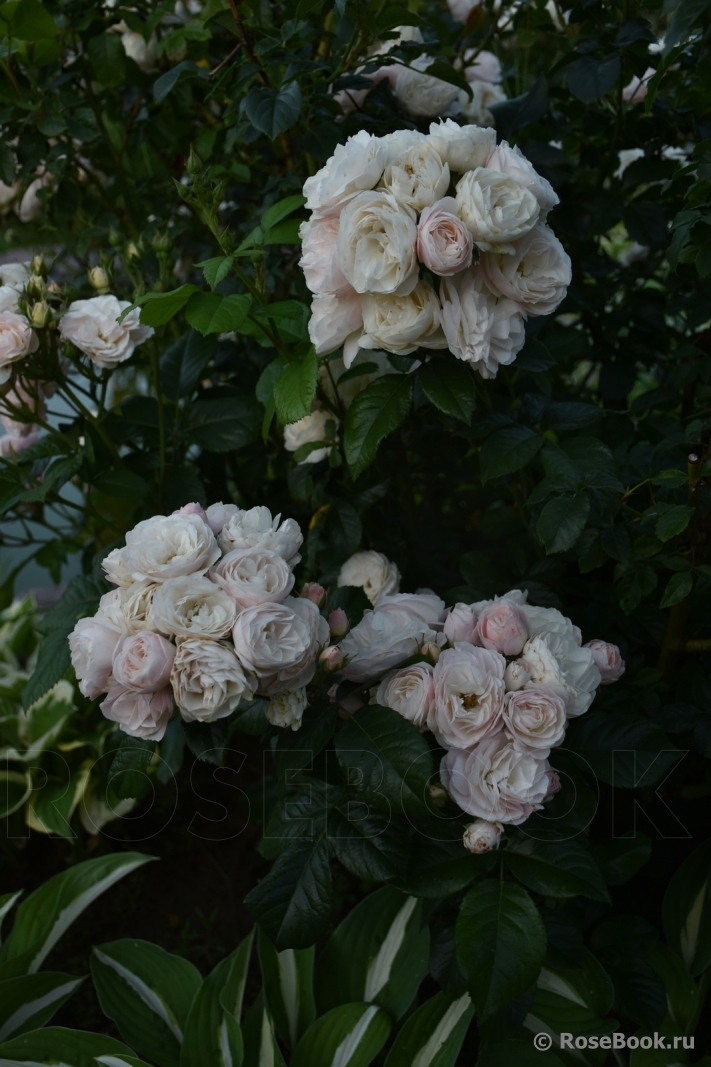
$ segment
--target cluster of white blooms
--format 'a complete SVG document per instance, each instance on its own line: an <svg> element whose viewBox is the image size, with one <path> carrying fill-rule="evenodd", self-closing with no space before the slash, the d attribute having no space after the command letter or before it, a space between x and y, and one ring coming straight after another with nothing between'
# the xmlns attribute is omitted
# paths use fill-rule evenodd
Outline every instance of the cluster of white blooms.
<svg viewBox="0 0 711 1067"><path fill-rule="evenodd" d="M503 826L521 824L561 787L558 777L549 762L550 752L563 742L568 721L588 711L598 686L618 680L625 668L617 647L596 639L583 646L580 630L557 609L528 605L526 593L515 589L501 597L472 604L457 604L448 611L440 597L425 589L413 595L387 591L374 598L374 606L338 645L338 655L324 653L324 661L340 670L341 675L370 691L371 701L396 711L422 731L429 730L446 752L439 767L442 784L460 809L478 819L465 832L465 847L477 852L496 846ZM389 589L384 560L378 553L360 553L342 570L365 589Z"/></svg>
<svg viewBox="0 0 711 1067"><path fill-rule="evenodd" d="M101 705L104 715L132 737L159 740L177 709L185 721L213 722L231 715L242 701L250 701L257 695L269 698L265 714L273 724L297 729L307 703L305 688L315 674L319 654L329 638L329 629L316 604L324 592L307 585L300 597L291 596L303 535L294 519L279 520L264 506L241 511L236 505L219 503L205 509L192 503L167 516L159 515L138 523L126 536L126 545L109 553L103 564L107 578L116 588L102 597L97 615L79 620L70 636L71 659L82 693L92 699L106 693Z"/></svg>
<svg viewBox="0 0 711 1067"><path fill-rule="evenodd" d="M405 129L379 138L362 131L337 148L324 167L305 182L304 193L311 218L302 225L302 268L313 297L309 333L318 355L331 353L342 347L344 365L348 369L360 350L381 350L398 355L448 348L457 358L469 362L484 377L494 377L500 364L511 364L524 343L526 317L551 313L563 299L571 279L570 258L544 220L559 199L549 183L539 175L518 148L496 140L494 129L473 125L461 126L450 119L431 125L429 135Z"/></svg>

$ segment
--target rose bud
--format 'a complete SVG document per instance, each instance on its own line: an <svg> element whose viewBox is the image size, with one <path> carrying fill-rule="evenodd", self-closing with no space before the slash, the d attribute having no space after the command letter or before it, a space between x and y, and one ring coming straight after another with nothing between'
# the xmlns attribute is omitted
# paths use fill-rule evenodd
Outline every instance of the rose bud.
<svg viewBox="0 0 711 1067"><path fill-rule="evenodd" d="M330 632L333 637L342 637L347 631L349 625L347 615L343 609L337 608L332 611L328 617L328 621Z"/></svg>
<svg viewBox="0 0 711 1067"><path fill-rule="evenodd" d="M88 272L88 280L90 285L100 294L105 294L109 292L109 279L105 269L101 267L93 267Z"/></svg>
<svg viewBox="0 0 711 1067"><path fill-rule="evenodd" d="M472 607L463 603L458 603L449 612L444 622L444 633L451 644L458 642L473 642L477 624L477 616Z"/></svg>
<svg viewBox="0 0 711 1067"><path fill-rule="evenodd" d="M420 654L427 658L427 660L433 664L437 663L439 659L441 650L438 645L433 642L425 642L420 649Z"/></svg>
<svg viewBox="0 0 711 1067"><path fill-rule="evenodd" d="M532 678L530 667L525 660L517 660L507 665L504 675L505 686L507 692L521 690Z"/></svg>
<svg viewBox="0 0 711 1067"><path fill-rule="evenodd" d="M52 319L52 312L49 306L45 300L39 300L30 308L28 317L33 326L37 328L42 328L47 326Z"/></svg>
<svg viewBox="0 0 711 1067"><path fill-rule="evenodd" d="M475 854L479 854L498 849L503 826L498 822L489 822L482 819L478 819L465 828L463 839L464 848Z"/></svg>
<svg viewBox="0 0 711 1067"><path fill-rule="evenodd" d="M208 526L209 523L207 515L203 507L198 502L191 502L172 512L175 515L198 515Z"/></svg>
<svg viewBox="0 0 711 1067"><path fill-rule="evenodd" d="M549 785L548 790L544 798L544 803L552 799L562 788L559 773L554 768L549 767L547 771L548 781Z"/></svg>
<svg viewBox="0 0 711 1067"><path fill-rule="evenodd" d="M301 597L309 600L317 605L320 605L325 595L325 589L319 583L305 583L300 593Z"/></svg>
<svg viewBox="0 0 711 1067"><path fill-rule="evenodd" d="M620 679L625 671L625 663L621 656L619 648L615 645L595 638L583 646L591 650L597 668L600 672L602 684L610 684Z"/></svg>
<svg viewBox="0 0 711 1067"><path fill-rule="evenodd" d="M339 668L343 661L343 656L339 647L334 645L326 648L322 651L319 657L319 661L324 670L333 671Z"/></svg>

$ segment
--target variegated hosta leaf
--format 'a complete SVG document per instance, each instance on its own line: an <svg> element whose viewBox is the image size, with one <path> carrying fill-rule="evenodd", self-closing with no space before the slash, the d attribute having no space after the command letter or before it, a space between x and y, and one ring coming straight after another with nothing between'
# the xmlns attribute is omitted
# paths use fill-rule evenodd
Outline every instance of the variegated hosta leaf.
<svg viewBox="0 0 711 1067"><path fill-rule="evenodd" d="M474 1014L474 1007L468 993L459 992L450 994L439 993L417 1009L407 1021L398 1035L386 1059L386 1067L454 1067L468 1028Z"/></svg>
<svg viewBox="0 0 711 1067"><path fill-rule="evenodd" d="M45 973L22 976L0 982L0 1042L5 1041L14 1036L42 1027L79 986L83 980L67 974L46 972Z"/></svg>
<svg viewBox="0 0 711 1067"><path fill-rule="evenodd" d="M261 929L259 935L259 955L267 1003L278 1032L286 1044L293 1049L315 1017L315 1007L313 989L314 948L301 950L289 949L278 952Z"/></svg>
<svg viewBox="0 0 711 1067"><path fill-rule="evenodd" d="M315 1021L297 1045L291 1060L292 1067L368 1067L383 1046L390 1033L391 1021L387 1013L373 1004L349 1003L333 1009Z"/></svg>
<svg viewBox="0 0 711 1067"><path fill-rule="evenodd" d="M253 934L249 934L232 954L220 963L202 983L195 996L186 1025L180 1060L180 1067L201 1067L209 1063L211 1067L241 1067L243 1059L243 1040L239 1020Z"/></svg>

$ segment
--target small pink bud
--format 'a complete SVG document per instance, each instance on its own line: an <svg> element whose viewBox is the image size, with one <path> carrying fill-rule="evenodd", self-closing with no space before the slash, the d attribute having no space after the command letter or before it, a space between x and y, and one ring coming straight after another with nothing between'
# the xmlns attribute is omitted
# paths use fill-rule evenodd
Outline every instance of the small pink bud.
<svg viewBox="0 0 711 1067"><path fill-rule="evenodd" d="M200 504L196 502L191 502L174 511L173 514L178 515L196 515L203 519L204 522L209 525L206 512Z"/></svg>
<svg viewBox="0 0 711 1067"><path fill-rule="evenodd" d="M438 645L432 642L427 642L421 646L420 653L435 665L438 661L440 656L440 649Z"/></svg>
<svg viewBox="0 0 711 1067"><path fill-rule="evenodd" d="M543 801L546 802L553 798L561 789L561 783L559 773L553 768L549 767L547 771L548 783L548 791Z"/></svg>
<svg viewBox="0 0 711 1067"><path fill-rule="evenodd" d="M348 619L344 609L338 608L329 613L328 621L330 632L333 637L340 637L344 635L348 628Z"/></svg>
<svg viewBox="0 0 711 1067"><path fill-rule="evenodd" d="M322 667L329 671L337 670L341 665L343 661L343 656L339 647L334 645L325 648L320 654L319 661Z"/></svg>
<svg viewBox="0 0 711 1067"><path fill-rule="evenodd" d="M301 597L309 600L318 605L321 603L325 595L325 590L319 583L306 583L303 587L300 594Z"/></svg>
<svg viewBox="0 0 711 1067"><path fill-rule="evenodd" d="M339 686L339 683L335 683L328 689L327 693L330 703L334 704L337 703L337 694Z"/></svg>

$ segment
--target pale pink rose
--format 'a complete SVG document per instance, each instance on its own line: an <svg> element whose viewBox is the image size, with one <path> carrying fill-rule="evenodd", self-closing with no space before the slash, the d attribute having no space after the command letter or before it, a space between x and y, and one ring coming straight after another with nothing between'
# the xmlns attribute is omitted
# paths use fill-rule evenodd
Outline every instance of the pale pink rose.
<svg viewBox="0 0 711 1067"><path fill-rule="evenodd" d="M516 603L502 598L492 603L482 611L478 618L475 641L485 648L494 650L505 656L514 656L520 654L530 635L527 617Z"/></svg>
<svg viewBox="0 0 711 1067"><path fill-rule="evenodd" d="M169 685L155 693L150 692L140 693L129 690L119 685L113 685L100 706L103 714L106 718L117 723L122 731L130 736L146 740L160 741L164 736L168 721L172 718L175 710L175 703L172 689Z"/></svg>
<svg viewBox="0 0 711 1067"><path fill-rule="evenodd" d="M504 174L513 179L523 188L531 192L544 212L549 211L559 203L559 198L548 180L539 175L531 163L517 146L510 146L507 141L503 141L494 148L486 164L487 168Z"/></svg>
<svg viewBox="0 0 711 1067"><path fill-rule="evenodd" d="M562 787L560 777L558 771L551 767L549 767L547 772L548 784L548 790L544 799L544 803L550 800L559 792Z"/></svg>
<svg viewBox="0 0 711 1067"><path fill-rule="evenodd" d="M338 296L331 294L315 295L311 307L311 316L308 326L310 340L314 344L317 355L329 354L344 345L351 335L362 329L363 317L360 296L350 288L344 296Z"/></svg>
<svg viewBox="0 0 711 1067"><path fill-rule="evenodd" d="M610 684L620 679L625 671L625 662L622 658L618 646L598 639L594 639L582 646L592 652L593 658L601 676L601 684Z"/></svg>
<svg viewBox="0 0 711 1067"><path fill-rule="evenodd" d="M506 733L517 749L523 751L538 750L546 755L551 748L561 744L565 735L567 718L565 702L559 693L546 686L524 688L507 694L505 700L502 718Z"/></svg>
<svg viewBox="0 0 711 1067"><path fill-rule="evenodd" d="M168 685L175 657L176 647L160 635L149 630L143 630L124 639L117 649L113 662L113 674L117 683L125 688L138 692L157 692Z"/></svg>
<svg viewBox="0 0 711 1067"><path fill-rule="evenodd" d="M464 55L465 68L464 73L468 82L480 81L492 84L497 84L501 82L502 78L501 64L497 56L491 52L482 49L472 61L471 57L474 50L468 50Z"/></svg>
<svg viewBox="0 0 711 1067"><path fill-rule="evenodd" d="M239 512L239 508L234 504L218 502L209 506L206 511L206 520L212 531L216 536L221 532L223 528L230 519Z"/></svg>
<svg viewBox="0 0 711 1067"><path fill-rule="evenodd" d="M328 671L337 670L342 664L343 660L343 656L338 646L329 646L320 653L319 661L322 668Z"/></svg>
<svg viewBox="0 0 711 1067"><path fill-rule="evenodd" d="M191 502L172 512L173 515L198 515L203 521L209 525L207 514L202 505L196 502Z"/></svg>
<svg viewBox="0 0 711 1067"><path fill-rule="evenodd" d="M473 237L465 225L457 215L457 203L453 197L444 197L422 211L418 225L417 244L417 255L419 260L434 273L441 276L449 276L469 267L472 261Z"/></svg>
<svg viewBox="0 0 711 1067"><path fill-rule="evenodd" d="M5 310L0 313L0 384L8 380L10 373L10 365L15 362L36 351L39 346L39 340L36 333L31 328L26 317L13 311Z"/></svg>
<svg viewBox="0 0 711 1067"><path fill-rule="evenodd" d="M444 633L450 643L465 642L473 643L475 638L478 616L471 605L457 603L449 612L444 621Z"/></svg>
<svg viewBox="0 0 711 1067"><path fill-rule="evenodd" d="M328 623L330 632L332 637L341 637L347 632L349 623L347 615L343 609L337 608L332 611L328 616Z"/></svg>
<svg viewBox="0 0 711 1067"><path fill-rule="evenodd" d="M317 583L305 583L299 595L304 598L310 600L317 605L320 605L325 595L325 591L324 587Z"/></svg>
<svg viewBox="0 0 711 1067"><path fill-rule="evenodd" d="M532 673L530 668L525 660L517 660L508 664L504 675L504 679L507 692L516 691L522 689L527 683L531 681Z"/></svg>
<svg viewBox="0 0 711 1067"><path fill-rule="evenodd" d="M41 438L40 432L30 432L21 435L9 434L0 438L0 457L7 459L21 452L37 443Z"/></svg>
<svg viewBox="0 0 711 1067"><path fill-rule="evenodd" d="M501 730L505 690L503 680L506 661L498 652L459 642L455 647L444 651L434 669L435 702L428 718L428 726L444 747L468 748L485 738Z"/></svg>
<svg viewBox="0 0 711 1067"><path fill-rule="evenodd" d="M622 92L622 97L627 103L636 104L643 102L647 94L649 81L656 73L655 69L650 67L646 69L641 79L635 75L625 87Z"/></svg>
<svg viewBox="0 0 711 1067"><path fill-rule="evenodd" d="M71 661L78 680L80 692L92 700L106 691L111 674L115 651L123 635L121 631L102 617L95 616L79 619L69 637Z"/></svg>
<svg viewBox="0 0 711 1067"><path fill-rule="evenodd" d="M426 663L418 663L393 672L382 680L377 690L376 701L379 705L391 708L421 730L426 729L428 718L433 709L434 699L433 667Z"/></svg>
<svg viewBox="0 0 711 1067"><path fill-rule="evenodd" d="M317 294L333 294L339 296L344 295L351 289L343 274L338 256L337 243L340 221L340 215L335 213L321 217L315 217L301 225L302 254L299 264L303 271L306 283L311 292Z"/></svg>
<svg viewBox="0 0 711 1067"><path fill-rule="evenodd" d="M328 627L315 604L302 598L288 597L284 603L264 603L247 608L238 614L233 630L235 651L243 664L259 678L259 693L270 696L306 685L313 677L320 648L328 641Z"/></svg>
<svg viewBox="0 0 711 1067"><path fill-rule="evenodd" d="M517 751L502 732L482 741L471 749L451 749L441 761L440 776L443 784L454 801L463 811L489 822L518 825L525 821L533 811L540 809L548 790L548 761L539 753Z"/></svg>
<svg viewBox="0 0 711 1067"><path fill-rule="evenodd" d="M478 818L474 823L469 824L465 829L463 837L464 848L475 854L479 854L498 849L503 827L500 822L489 822Z"/></svg>
<svg viewBox="0 0 711 1067"><path fill-rule="evenodd" d="M295 580L294 575L287 561L276 551L257 547L249 549L236 549L223 556L208 572L208 577L228 594L241 609L266 602L282 602L292 590Z"/></svg>

